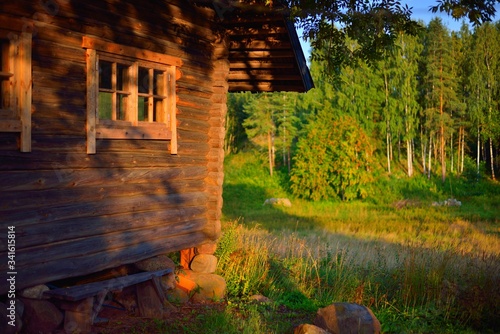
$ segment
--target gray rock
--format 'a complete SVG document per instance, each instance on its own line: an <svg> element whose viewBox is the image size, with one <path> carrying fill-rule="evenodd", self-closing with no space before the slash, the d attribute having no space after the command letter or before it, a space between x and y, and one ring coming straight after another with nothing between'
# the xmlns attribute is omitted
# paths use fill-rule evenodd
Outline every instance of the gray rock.
<svg viewBox="0 0 500 334"><path fill-rule="evenodd" d="M270 198L265 200L264 205L270 205L279 206L290 207L292 206L291 201L287 198Z"/></svg>
<svg viewBox="0 0 500 334"><path fill-rule="evenodd" d="M314 324L319 327L336 334L373 334L381 332L381 328L380 323L370 309L361 305L353 303L335 303L324 308L318 310Z"/></svg>
<svg viewBox="0 0 500 334"><path fill-rule="evenodd" d="M252 302L259 303L271 303L272 301L271 299L262 295L258 294L257 295L253 295L249 298Z"/></svg>
<svg viewBox="0 0 500 334"><path fill-rule="evenodd" d="M313 325L307 324L303 324L301 325L300 325L294 329L294 334L329 334L329 332L319 327Z"/></svg>
<svg viewBox="0 0 500 334"><path fill-rule="evenodd" d="M135 266L138 270L145 271L156 271L166 269L170 269L175 270L175 263L166 255L160 255L144 260L140 261L136 263L135 262Z"/></svg>
<svg viewBox="0 0 500 334"><path fill-rule="evenodd" d="M202 273L213 273L216 271L217 265L217 259L214 255L204 254L197 254L192 260L190 264L190 269L195 272Z"/></svg>
<svg viewBox="0 0 500 334"><path fill-rule="evenodd" d="M47 299L49 298L44 298L43 294L45 291L49 291L49 288L45 285L38 285L32 287L21 290L19 294L21 297L35 299Z"/></svg>
<svg viewBox="0 0 500 334"><path fill-rule="evenodd" d="M27 299L23 299L24 307L25 308L23 317L24 331L27 333L51 333L60 326L63 320L63 313L52 303L46 300Z"/></svg>

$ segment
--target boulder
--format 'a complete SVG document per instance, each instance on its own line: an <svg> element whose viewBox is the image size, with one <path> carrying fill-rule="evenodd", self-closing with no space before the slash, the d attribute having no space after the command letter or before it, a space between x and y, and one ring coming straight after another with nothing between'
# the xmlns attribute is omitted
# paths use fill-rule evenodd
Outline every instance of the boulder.
<svg viewBox="0 0 500 334"><path fill-rule="evenodd" d="M61 325L63 321L63 313L53 304L47 300L27 299L22 299L24 304L23 327L23 331L27 333L51 333Z"/></svg>
<svg viewBox="0 0 500 334"><path fill-rule="evenodd" d="M224 298L226 289L226 283L224 278L215 274L205 273L199 273L189 270L185 270L183 273L178 275L179 281L179 286L184 286L183 290L187 292L191 297L194 302L199 302L218 301Z"/></svg>
<svg viewBox="0 0 500 334"><path fill-rule="evenodd" d="M213 273L216 271L217 263L217 259L214 255L204 254L197 254L192 260L190 264L190 269L195 272L200 273Z"/></svg>
<svg viewBox="0 0 500 334"><path fill-rule="evenodd" d="M44 291L49 291L49 288L45 285L38 285L32 287L21 290L19 294L21 297L33 299L48 299L43 296Z"/></svg>
<svg viewBox="0 0 500 334"><path fill-rule="evenodd" d="M279 206L290 207L292 206L291 201L287 198L270 198L265 200L264 205L270 205Z"/></svg>
<svg viewBox="0 0 500 334"><path fill-rule="evenodd" d="M329 334L329 332L319 327L313 325L307 324L302 324L295 328L294 333L295 334Z"/></svg>
<svg viewBox="0 0 500 334"><path fill-rule="evenodd" d="M135 262L135 266L138 270L145 271L156 271L166 269L172 269L172 271L174 271L176 266L174 262L166 255L164 254L140 261L136 263Z"/></svg>
<svg viewBox="0 0 500 334"><path fill-rule="evenodd" d="M267 303L271 303L272 301L271 299L265 296L258 294L257 295L253 295L249 298L250 300L251 301L255 303L259 303L263 304Z"/></svg>
<svg viewBox="0 0 500 334"><path fill-rule="evenodd" d="M167 291L175 288L176 286L176 277L174 273L170 273L161 277L161 284L164 291L164 292L168 292Z"/></svg>
<svg viewBox="0 0 500 334"><path fill-rule="evenodd" d="M197 246L195 249L195 254L206 254L213 255L215 252L217 248L217 243L213 242L209 242L202 245Z"/></svg>
<svg viewBox="0 0 500 334"><path fill-rule="evenodd" d="M361 305L353 303L335 303L324 308L318 310L314 323L317 326L335 334L371 334L380 333L381 329L380 323L370 309Z"/></svg>
<svg viewBox="0 0 500 334"><path fill-rule="evenodd" d="M179 287L177 287L173 289L168 291L166 295L168 301L174 304L184 304L188 302L189 300L189 296L187 292Z"/></svg>

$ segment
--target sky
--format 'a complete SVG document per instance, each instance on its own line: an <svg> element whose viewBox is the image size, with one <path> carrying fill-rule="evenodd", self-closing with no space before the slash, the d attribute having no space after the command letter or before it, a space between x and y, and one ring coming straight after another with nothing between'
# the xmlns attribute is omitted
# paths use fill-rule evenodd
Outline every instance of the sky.
<svg viewBox="0 0 500 334"><path fill-rule="evenodd" d="M444 25L447 26L450 31L459 31L462 24L462 20L456 21L451 17L444 13L432 13L428 8L437 4L437 0L401 0L402 5L406 4L410 7L412 7L412 18L417 21L422 20L426 25L436 16L441 18ZM305 57L309 60L310 54L310 45L306 42L301 39L301 43L302 47ZM496 10L497 8L497 18L492 21L497 21L500 16L500 7L497 3ZM302 31L298 30L298 34L301 38Z"/></svg>

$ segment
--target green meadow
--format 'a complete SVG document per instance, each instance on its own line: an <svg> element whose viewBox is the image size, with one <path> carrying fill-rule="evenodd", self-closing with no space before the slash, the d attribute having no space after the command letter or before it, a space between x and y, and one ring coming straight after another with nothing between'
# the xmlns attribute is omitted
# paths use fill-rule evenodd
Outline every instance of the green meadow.
<svg viewBox="0 0 500 334"><path fill-rule="evenodd" d="M312 322L317 309L333 302L355 302L370 307L381 322L383 331L389 333L494 333L500 331L500 197L500 186L486 179L481 180L450 176L446 182L416 176L410 179L403 175L381 176L371 187L369 196L361 201L315 202L294 198L288 193L286 171L278 171L270 178L264 162L251 153L239 153L226 158L224 191L223 234L217 253L219 260L219 274L227 278L228 298L225 310L202 316L203 326L219 328L223 332L292 333L295 326L303 322ZM292 201L292 207L263 205L266 198L286 197ZM255 293L270 297L270 302L256 305L248 300ZM461 206L438 205L451 198L461 201Z"/></svg>

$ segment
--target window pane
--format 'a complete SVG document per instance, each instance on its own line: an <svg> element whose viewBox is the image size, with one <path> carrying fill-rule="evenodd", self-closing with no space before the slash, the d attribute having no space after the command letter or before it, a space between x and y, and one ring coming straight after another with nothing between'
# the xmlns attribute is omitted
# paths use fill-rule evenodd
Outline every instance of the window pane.
<svg viewBox="0 0 500 334"><path fill-rule="evenodd" d="M112 89L112 63L104 61L99 61L99 88L110 89Z"/></svg>
<svg viewBox="0 0 500 334"><path fill-rule="evenodd" d="M121 64L117 64L117 72L116 85L116 89L119 90L124 91L124 80L126 80L128 71L128 66Z"/></svg>
<svg viewBox="0 0 500 334"><path fill-rule="evenodd" d="M139 77L138 84L139 82L138 92L141 93L149 93L149 69L143 67L139 67Z"/></svg>
<svg viewBox="0 0 500 334"><path fill-rule="evenodd" d="M155 70L154 73L154 89L153 94L156 95L166 95L165 91L164 82L164 77L165 73L161 71Z"/></svg>
<svg viewBox="0 0 500 334"><path fill-rule="evenodd" d="M104 119L111 120L112 118L112 95L111 93L99 92L98 105L99 120L100 119Z"/></svg>
<svg viewBox="0 0 500 334"><path fill-rule="evenodd" d="M5 76L0 76L0 109L10 109L9 81L8 83L9 77ZM5 73L9 72L8 64L8 60L9 42L5 40L0 40L0 71Z"/></svg>
<svg viewBox="0 0 500 334"><path fill-rule="evenodd" d="M146 97L141 97L141 95L138 99L138 121L148 121L148 98Z"/></svg>

